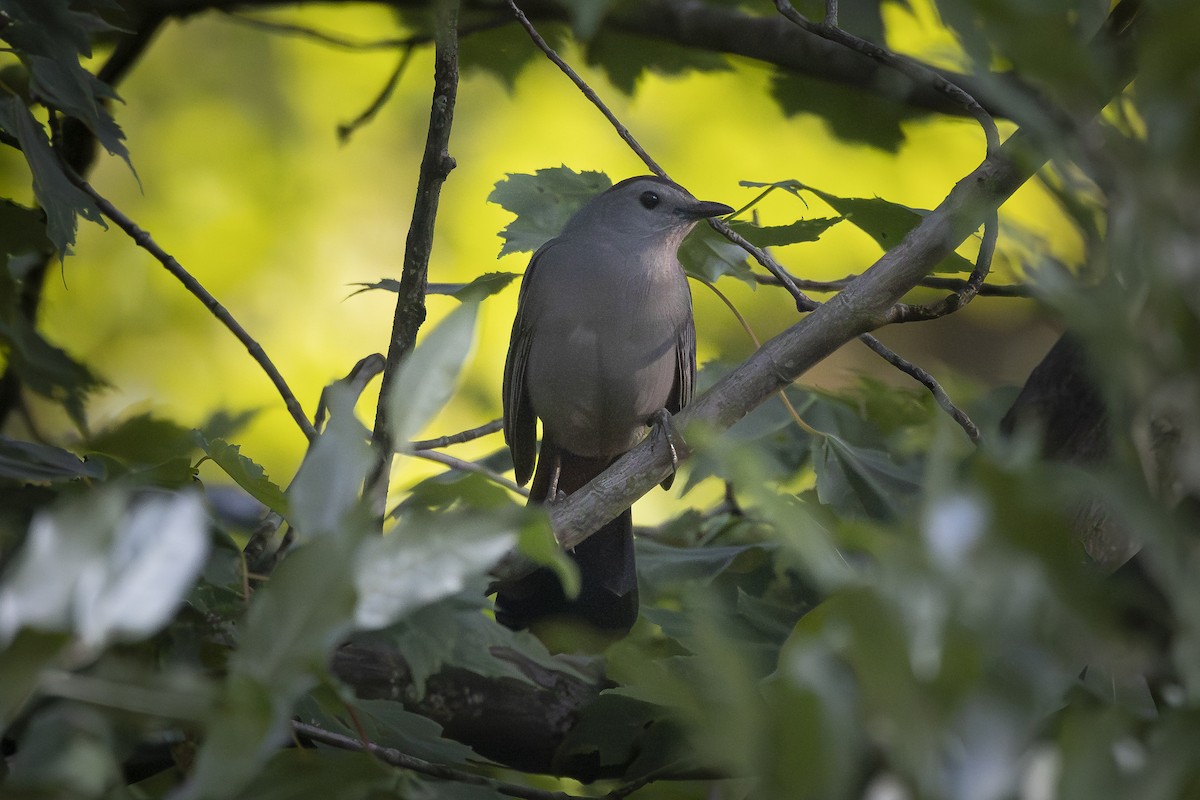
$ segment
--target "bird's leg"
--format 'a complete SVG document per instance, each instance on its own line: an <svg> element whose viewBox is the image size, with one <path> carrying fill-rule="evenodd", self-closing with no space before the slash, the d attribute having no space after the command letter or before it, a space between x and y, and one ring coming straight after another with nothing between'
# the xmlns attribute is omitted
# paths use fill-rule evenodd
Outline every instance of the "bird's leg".
<svg viewBox="0 0 1200 800"><path fill-rule="evenodd" d="M553 457L553 465L545 503L554 503L566 496L560 494L558 487L561 475L562 465L561 453L556 448Z"/></svg>
<svg viewBox="0 0 1200 800"><path fill-rule="evenodd" d="M666 408L659 408L650 418L647 423L651 428L659 432L668 446L671 458L672 473L670 477L663 482L663 487L668 489L678 469L679 459L678 452L675 441L671 415Z"/></svg>

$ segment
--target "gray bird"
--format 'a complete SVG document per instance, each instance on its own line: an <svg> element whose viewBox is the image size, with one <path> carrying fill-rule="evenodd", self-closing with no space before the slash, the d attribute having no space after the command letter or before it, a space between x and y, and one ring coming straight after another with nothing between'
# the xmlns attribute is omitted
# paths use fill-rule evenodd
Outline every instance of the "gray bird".
<svg viewBox="0 0 1200 800"><path fill-rule="evenodd" d="M690 401L695 378L695 336L689 287L676 251L698 220L733 212L726 204L700 201L672 181L650 175L625 179L590 201L567 222L561 233L534 253L522 282L503 381L504 433L514 461L516 481L523 485L533 474L530 503L547 502L576 491L639 442L652 418L663 409L674 415ZM581 592L569 600L553 572L543 568L500 587L496 599L496 620L518 630L544 618L578 618L605 632L625 633L639 616L630 510L626 510L570 552L581 574ZM535 475L536 419L542 420L542 442Z"/></svg>

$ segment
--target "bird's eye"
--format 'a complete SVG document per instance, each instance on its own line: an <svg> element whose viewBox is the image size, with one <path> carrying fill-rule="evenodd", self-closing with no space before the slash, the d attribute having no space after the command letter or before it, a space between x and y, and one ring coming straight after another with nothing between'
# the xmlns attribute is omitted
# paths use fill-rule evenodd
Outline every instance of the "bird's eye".
<svg viewBox="0 0 1200 800"><path fill-rule="evenodd" d="M639 199L644 208L649 209L655 208L660 202L660 197L655 192L647 191L641 194Z"/></svg>

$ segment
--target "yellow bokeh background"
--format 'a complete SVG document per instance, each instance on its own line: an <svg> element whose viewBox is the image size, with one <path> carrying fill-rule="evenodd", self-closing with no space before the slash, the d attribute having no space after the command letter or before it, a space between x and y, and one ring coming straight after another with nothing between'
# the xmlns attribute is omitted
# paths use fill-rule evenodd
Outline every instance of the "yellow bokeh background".
<svg viewBox="0 0 1200 800"><path fill-rule="evenodd" d="M386 351L395 295L379 291L352 295L356 284L399 275L431 99L432 48L417 50L392 97L376 118L341 145L335 130L367 107L399 59L396 51L349 51L262 30L225 16L211 14L168 25L119 89L124 102L116 107L141 184L119 160L103 158L91 181L221 300L272 357L310 416L321 390L369 353ZM84 224L60 277L49 280L42 317L48 336L110 381L91 408L95 427L147 410L192 426L221 409L261 411L237 441L280 483L287 484L306 444L268 380L235 339L159 266L118 230ZM885 198L917 208L932 208L983 156L982 135L969 120L934 118L905 125L906 141L897 155L837 140L818 117L785 117L768 94L769 70L745 59L731 59L731 71L674 77L644 75L633 98L621 95L571 47L563 52L660 163L697 196L740 206L756 194L737 181L796 179L838 195ZM463 75L450 148L458 164L443 189L429 280L466 282L487 271L523 271L528 254L498 258L500 230L512 216L485 198L505 175L558 166L604 171L614 180L647 171L596 111L552 64L538 57L523 70L512 92L490 74ZM1052 334L1028 301L980 300L957 319L882 335L935 374L943 367L987 385L1020 382ZM455 400L426 430L436 436L481 424L500 414L499 385L516 298L516 284L483 304L476 346ZM794 274L826 280L862 271L880 255L871 239L844 223L815 244L784 248L777 253ZM1075 264L1080 258L1080 241L1047 194L1031 184L1004 207L1005 228L1028 229L1057 260ZM390 13L373 5L342 5L277 12L273 17L363 40L402 35ZM919 2L910 10L886 5L893 46L950 66L956 62L953 40ZM700 285L694 285L700 360L744 358L753 347L722 304ZM794 307L780 290L720 282L763 339L796 322ZM840 386L876 363L854 344L803 379L818 385ZM764 223L831 215L821 204L776 193L760 208ZM400 459L393 479L399 487L441 468ZM475 458L503 445L495 435L455 452ZM430 296L428 327L454 306L454 299ZM359 405L368 421L376 382ZM1017 345L992 352L998 340ZM908 379L882 371L902 386Z"/></svg>

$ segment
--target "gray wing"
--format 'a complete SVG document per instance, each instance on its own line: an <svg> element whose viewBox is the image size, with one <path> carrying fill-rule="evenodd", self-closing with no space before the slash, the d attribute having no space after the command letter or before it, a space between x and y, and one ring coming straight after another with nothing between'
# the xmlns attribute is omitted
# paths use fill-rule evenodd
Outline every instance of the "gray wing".
<svg viewBox="0 0 1200 800"><path fill-rule="evenodd" d="M523 486L533 474L536 458L536 417L531 401L525 377L532 335L531 323L527 311L528 288L535 277L535 269L541 255L548 247L548 242L534 254L522 280L504 373L502 391L504 435L512 456L516 481Z"/></svg>
<svg viewBox="0 0 1200 800"><path fill-rule="evenodd" d="M667 410L675 415L690 402L693 394L696 371L696 340L693 316L689 313L686 321L679 332L676 345L676 377L674 386L666 405Z"/></svg>

